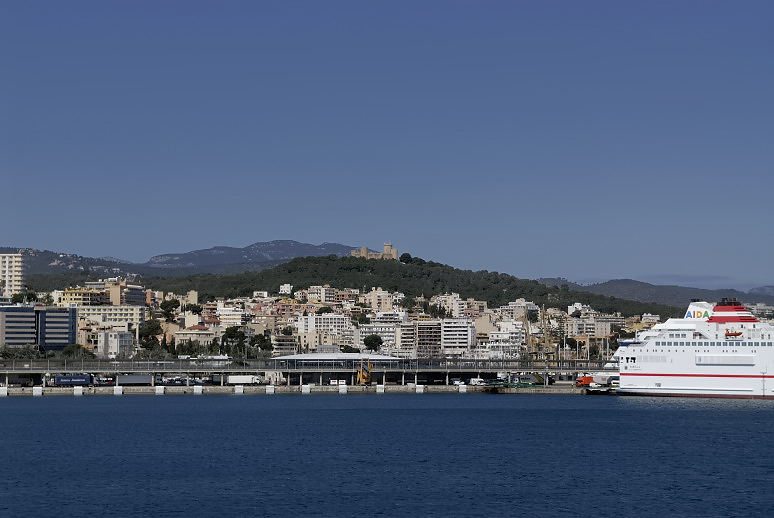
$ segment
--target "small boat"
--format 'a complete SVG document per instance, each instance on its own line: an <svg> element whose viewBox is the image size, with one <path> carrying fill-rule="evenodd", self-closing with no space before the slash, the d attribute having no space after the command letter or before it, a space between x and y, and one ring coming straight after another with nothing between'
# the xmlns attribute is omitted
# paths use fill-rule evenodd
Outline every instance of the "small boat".
<svg viewBox="0 0 774 518"><path fill-rule="evenodd" d="M725 332L725 336L728 337L738 337L742 335L743 333L740 331L731 331L728 329L726 329Z"/></svg>

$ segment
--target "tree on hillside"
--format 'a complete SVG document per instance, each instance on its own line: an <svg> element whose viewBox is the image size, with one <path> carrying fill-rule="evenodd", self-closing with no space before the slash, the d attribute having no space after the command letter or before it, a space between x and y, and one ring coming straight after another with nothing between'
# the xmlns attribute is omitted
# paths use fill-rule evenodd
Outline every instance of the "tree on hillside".
<svg viewBox="0 0 774 518"><path fill-rule="evenodd" d="M76 344L72 344L65 347L62 351L62 356L65 358L81 358L88 359L95 358L95 354L89 350L85 349L83 346Z"/></svg>
<svg viewBox="0 0 774 518"><path fill-rule="evenodd" d="M410 309L414 307L416 303L414 297L409 296L407 295L400 301L400 305L401 307L406 309Z"/></svg>
<svg viewBox="0 0 774 518"><path fill-rule="evenodd" d="M221 344L227 353L233 356L246 356L247 352L245 347L246 339L246 333L238 326L229 326L224 332L221 339Z"/></svg>
<svg viewBox="0 0 774 518"><path fill-rule="evenodd" d="M174 313L180 306L180 301L176 299L172 299L160 302L160 307L167 322L174 322Z"/></svg>
<svg viewBox="0 0 774 518"><path fill-rule="evenodd" d="M250 339L250 347L256 347L261 350L268 351L273 350L273 346L271 343L271 339L267 337L263 334L254 334Z"/></svg>
<svg viewBox="0 0 774 518"><path fill-rule="evenodd" d="M317 308L316 314L320 315L328 313L333 313L333 309L331 307L325 306L323 306L318 309Z"/></svg>
<svg viewBox="0 0 774 518"><path fill-rule="evenodd" d="M159 342L156 336L162 334L163 332L160 322L156 319L152 319L141 323L138 331L140 344L141 344L143 348L150 349L159 345Z"/></svg>
<svg viewBox="0 0 774 518"><path fill-rule="evenodd" d="M404 253L400 255L399 260L402 263L410 263L412 260L412 256L408 253Z"/></svg>
<svg viewBox="0 0 774 518"><path fill-rule="evenodd" d="M363 340L364 346L369 350L373 351L377 351L382 346L383 342L382 338L378 335L373 334L366 336Z"/></svg>
<svg viewBox="0 0 774 518"><path fill-rule="evenodd" d="M197 304L186 304L183 308L184 311L190 312L197 315L201 315L203 308L201 305Z"/></svg>

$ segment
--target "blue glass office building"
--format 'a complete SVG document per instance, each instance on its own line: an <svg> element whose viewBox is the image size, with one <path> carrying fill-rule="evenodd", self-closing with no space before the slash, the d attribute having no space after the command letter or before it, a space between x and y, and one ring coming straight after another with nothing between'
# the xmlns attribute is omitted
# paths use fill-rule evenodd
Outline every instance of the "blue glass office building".
<svg viewBox="0 0 774 518"><path fill-rule="evenodd" d="M28 347L36 345L43 350L58 351L76 342L77 310L73 308L17 306L0 306L0 347Z"/></svg>

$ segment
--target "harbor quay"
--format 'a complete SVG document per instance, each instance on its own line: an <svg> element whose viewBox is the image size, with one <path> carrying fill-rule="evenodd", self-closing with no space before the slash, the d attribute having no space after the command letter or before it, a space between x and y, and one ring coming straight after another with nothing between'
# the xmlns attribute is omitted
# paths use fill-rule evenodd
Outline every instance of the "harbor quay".
<svg viewBox="0 0 774 518"><path fill-rule="evenodd" d="M238 385L230 386L208 385L176 386L95 386L55 387L50 386L16 387L0 387L0 397L67 396L117 396L144 395L148 396L175 395L343 395L416 394L488 393L524 395L583 395L585 391L568 384L546 387L513 388L457 385L418 385L411 383L405 385L357 385L353 386L343 385L338 386L307 384L299 386L295 385Z"/></svg>
<svg viewBox="0 0 774 518"><path fill-rule="evenodd" d="M321 360L317 359L299 359L287 360L267 358L254 360L202 361L180 360L76 360L56 359L34 360L0 360L0 384L7 388L60 388L61 378L69 377L68 381L94 389L142 385L151 387L168 385L214 389L218 386L244 385L246 391L253 385L268 385L285 390L298 390L304 386L335 389L345 385L350 391L361 385L386 387L394 391L401 387L441 387L474 389L477 381L498 379L508 381L518 380L520 375L531 374L538 382L547 386L555 380L574 380L579 374L601 369L601 362L582 360L555 361L398 359L365 361L356 359ZM78 375L89 376L72 382Z"/></svg>

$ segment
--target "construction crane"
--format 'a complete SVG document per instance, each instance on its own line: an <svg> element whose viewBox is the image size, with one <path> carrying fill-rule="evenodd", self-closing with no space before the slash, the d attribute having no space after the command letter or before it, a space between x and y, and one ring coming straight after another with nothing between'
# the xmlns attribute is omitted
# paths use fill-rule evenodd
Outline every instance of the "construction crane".
<svg viewBox="0 0 774 518"><path fill-rule="evenodd" d="M365 359L366 358L361 358L361 362L357 374L357 385L366 385L370 384L371 380L371 375L372 365L370 361Z"/></svg>

